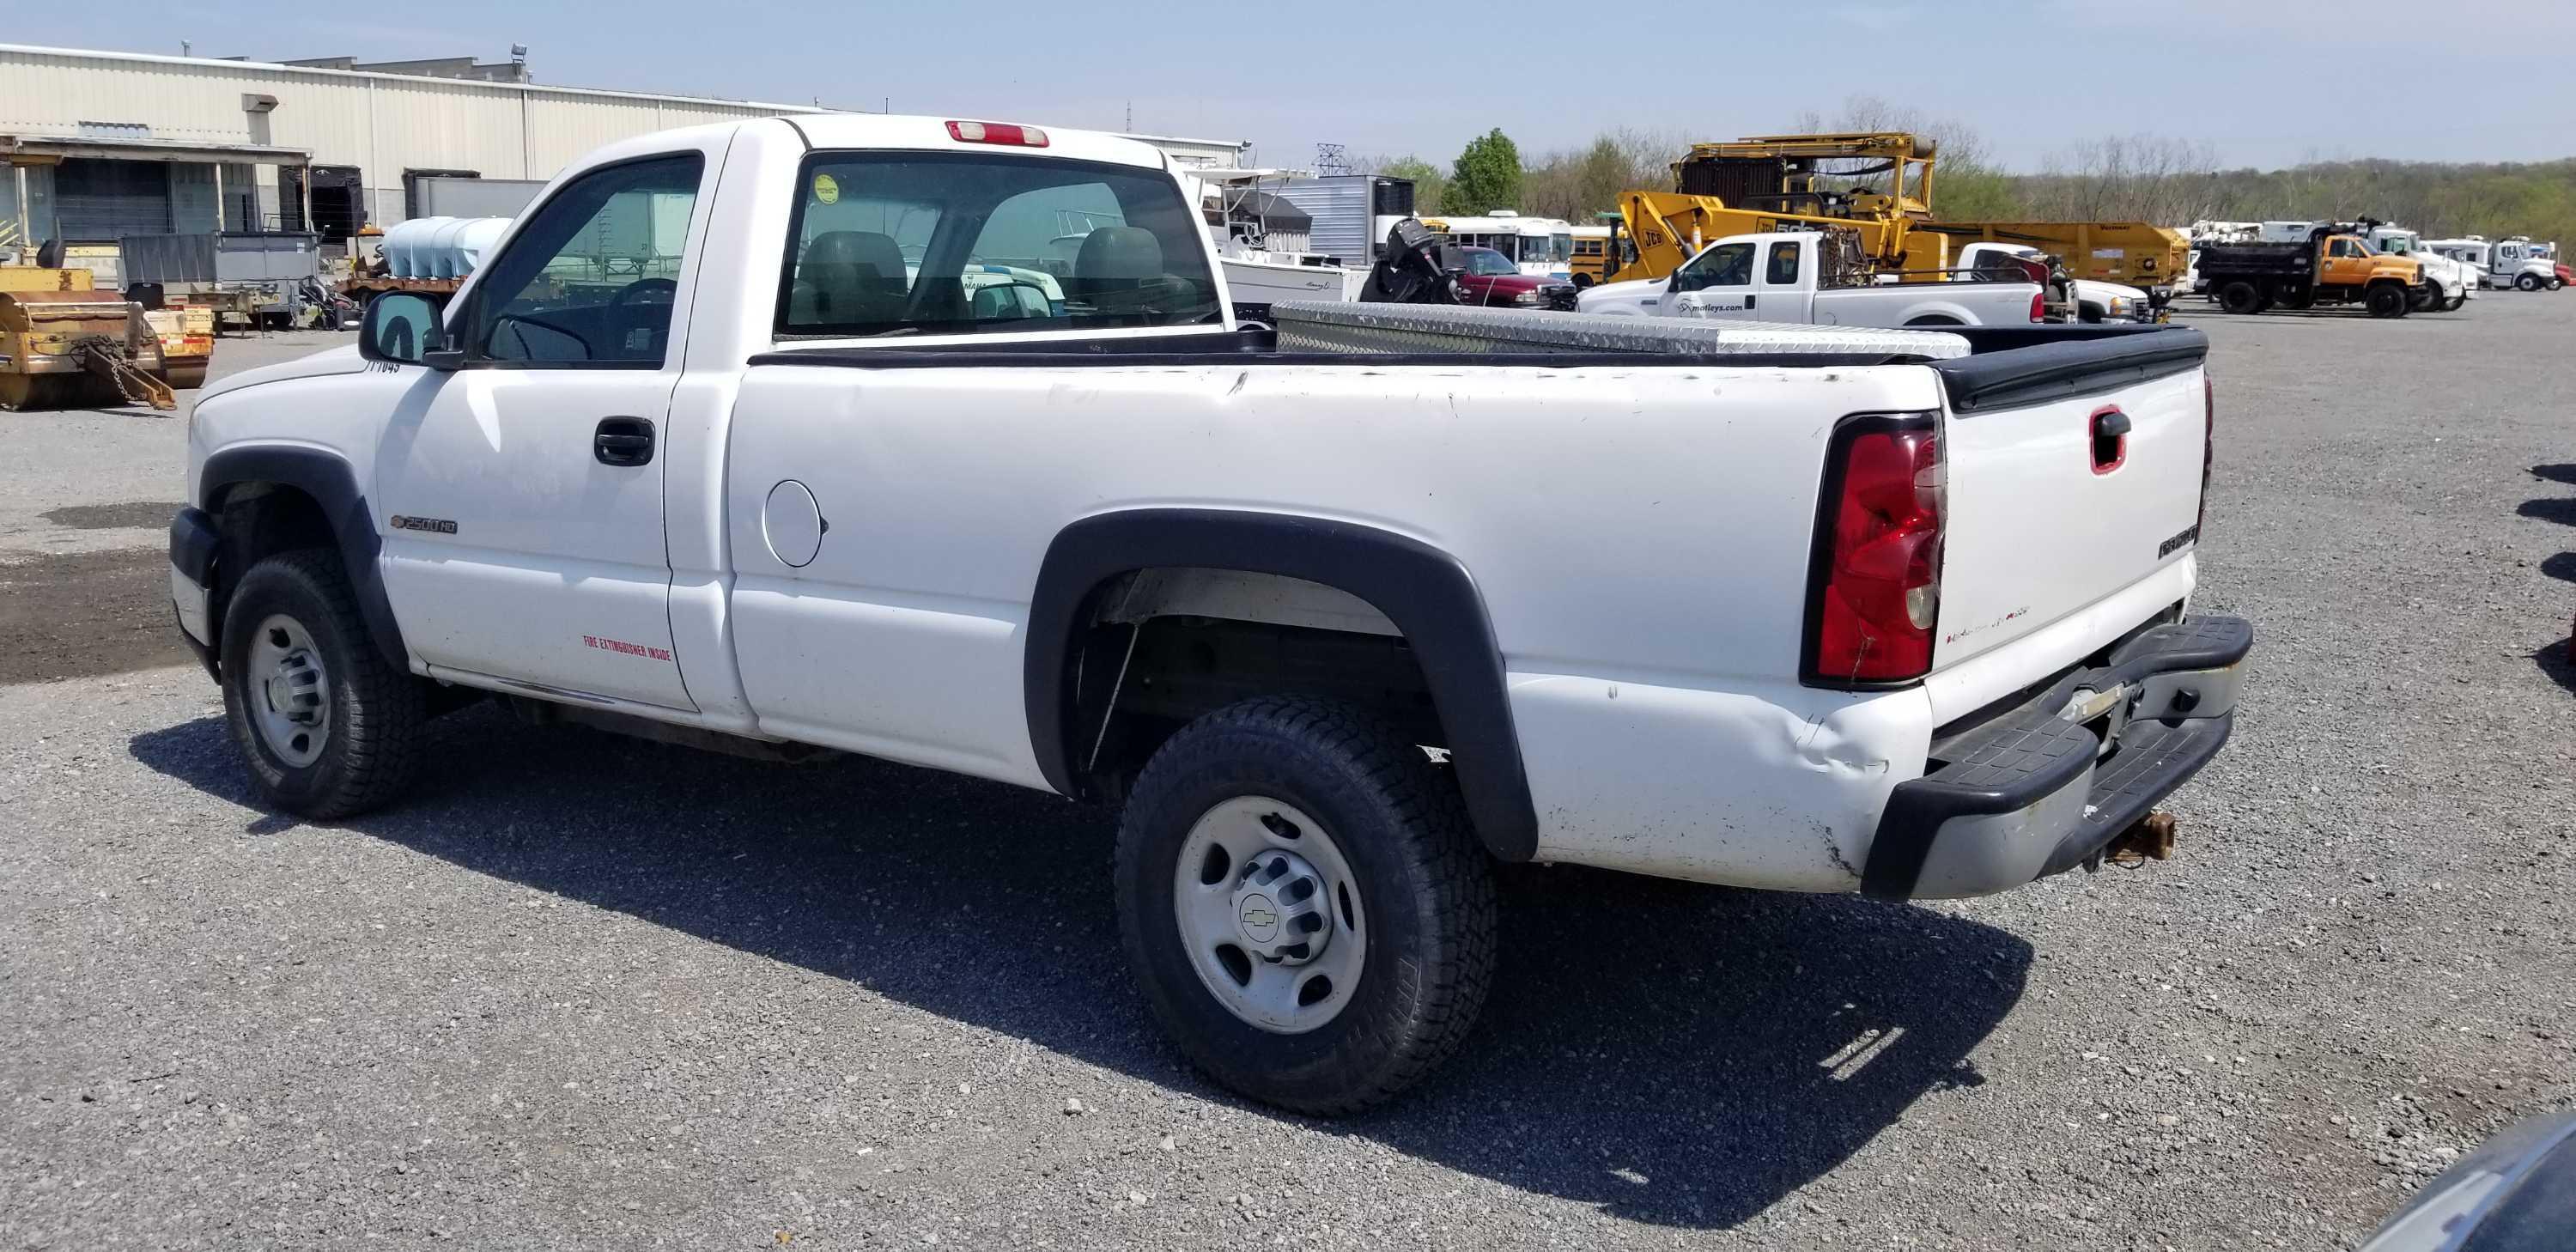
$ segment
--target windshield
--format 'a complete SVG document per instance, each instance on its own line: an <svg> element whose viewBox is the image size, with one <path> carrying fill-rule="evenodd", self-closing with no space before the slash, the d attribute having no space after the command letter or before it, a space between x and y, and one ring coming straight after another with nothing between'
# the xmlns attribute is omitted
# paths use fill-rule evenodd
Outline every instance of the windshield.
<svg viewBox="0 0 2576 1252"><path fill-rule="evenodd" d="M1572 236L1568 233L1560 233L1548 236L1549 259L1559 263L1568 261L1572 254Z"/></svg>
<svg viewBox="0 0 2576 1252"><path fill-rule="evenodd" d="M1500 276L1516 274L1517 269L1513 261L1500 252L1489 248L1471 247L1461 250L1465 253L1467 272L1473 276Z"/></svg>
<svg viewBox="0 0 2576 1252"><path fill-rule="evenodd" d="M798 177L799 202L776 323L781 334L815 336L1012 332L1191 325L1221 320L1197 216L1169 175L1136 167L999 154L819 152L808 158Z"/></svg>

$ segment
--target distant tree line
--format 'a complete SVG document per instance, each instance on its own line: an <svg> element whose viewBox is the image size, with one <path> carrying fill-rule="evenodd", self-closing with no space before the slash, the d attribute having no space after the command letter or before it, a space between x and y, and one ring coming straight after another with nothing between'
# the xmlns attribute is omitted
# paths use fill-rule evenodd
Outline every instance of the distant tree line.
<svg viewBox="0 0 2576 1252"><path fill-rule="evenodd" d="M2109 136L2052 154L2037 172L2017 173L1997 166L1974 128L1865 96L1848 99L1836 114L1804 113L1788 129L1796 131L1906 131L1931 137L1939 145L1933 196L1936 216L1950 220L2136 220L2181 227L2197 220L2384 219L2440 236L2475 234L2496 238L2519 234L2576 243L2576 158L2533 164L2455 164L2375 159L2307 162L2284 170L2222 169L2209 143L2149 135ZM1446 171L1415 155L1361 159L1356 168L1411 178L1417 185L1418 212L1464 215L1504 208L1582 223L1616 207L1620 191L1672 187L1670 165L1696 141L1733 137L1740 129L1710 129L1699 135L1623 128L1603 132L1588 145L1524 156L1498 128L1470 142Z"/></svg>

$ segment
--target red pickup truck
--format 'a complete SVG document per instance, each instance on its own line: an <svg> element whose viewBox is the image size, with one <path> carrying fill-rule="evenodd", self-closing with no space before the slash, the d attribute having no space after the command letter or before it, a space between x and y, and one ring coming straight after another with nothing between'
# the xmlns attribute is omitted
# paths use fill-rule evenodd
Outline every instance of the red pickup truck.
<svg viewBox="0 0 2576 1252"><path fill-rule="evenodd" d="M1466 270L1458 276L1468 304L1499 307L1526 307L1570 311L1576 308L1577 287L1566 281L1523 274L1512 260L1496 249L1469 246L1458 249L1465 256Z"/></svg>

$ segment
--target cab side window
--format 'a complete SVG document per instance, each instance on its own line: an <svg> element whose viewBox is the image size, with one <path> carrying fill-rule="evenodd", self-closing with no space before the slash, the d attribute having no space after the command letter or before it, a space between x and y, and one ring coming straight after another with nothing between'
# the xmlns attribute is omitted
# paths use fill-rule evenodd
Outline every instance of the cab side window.
<svg viewBox="0 0 2576 1252"><path fill-rule="evenodd" d="M1712 247L1676 271L1672 287L1677 293L1722 286L1748 286L1752 281L1756 243L1738 242Z"/></svg>
<svg viewBox="0 0 2576 1252"><path fill-rule="evenodd" d="M1802 258L1802 244L1797 241L1786 241L1773 244L1769 255L1765 282L1771 285L1793 285L1798 282Z"/></svg>
<svg viewBox="0 0 2576 1252"><path fill-rule="evenodd" d="M703 174L703 158L693 153L624 163L590 172L569 183L536 209L514 239L488 264L461 327L468 356L489 362L533 368L566 367L657 368L663 363L670 334L677 279Z"/></svg>

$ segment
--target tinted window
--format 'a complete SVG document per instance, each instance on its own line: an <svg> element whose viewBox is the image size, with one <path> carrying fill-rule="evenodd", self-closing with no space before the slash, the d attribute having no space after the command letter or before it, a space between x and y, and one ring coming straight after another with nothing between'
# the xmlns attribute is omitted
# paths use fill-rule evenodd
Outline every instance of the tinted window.
<svg viewBox="0 0 2576 1252"><path fill-rule="evenodd" d="M1798 281L1803 248L1799 241L1774 243L1768 259L1766 277L1766 282L1773 285L1793 285Z"/></svg>
<svg viewBox="0 0 2576 1252"><path fill-rule="evenodd" d="M810 156L799 176L799 202L776 323L780 333L810 335L934 334L1189 325L1220 320L1198 219L1168 175L1140 168L1013 155L970 153L841 153Z"/></svg>
<svg viewBox="0 0 2576 1252"><path fill-rule="evenodd" d="M1468 247L1461 250L1465 257L1468 273L1477 276L1503 276L1517 274L1517 268L1511 260L1498 251L1480 247Z"/></svg>
<svg viewBox="0 0 2576 1252"><path fill-rule="evenodd" d="M1741 286L1751 284L1756 244L1748 241L1714 246L1676 271L1675 290L1690 291L1712 286Z"/></svg>
<svg viewBox="0 0 2576 1252"><path fill-rule="evenodd" d="M702 173L702 157L691 154L631 162L594 171L572 181L536 209L515 238L486 267L462 326L468 354L487 360L535 365L608 364L647 368L662 363L671 325L672 298Z"/></svg>

